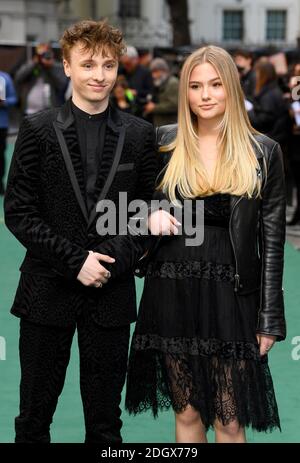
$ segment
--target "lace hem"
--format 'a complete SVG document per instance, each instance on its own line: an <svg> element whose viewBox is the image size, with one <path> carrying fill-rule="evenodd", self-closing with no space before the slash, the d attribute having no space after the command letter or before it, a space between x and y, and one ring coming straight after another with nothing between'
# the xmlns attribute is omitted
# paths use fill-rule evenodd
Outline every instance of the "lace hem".
<svg viewBox="0 0 300 463"><path fill-rule="evenodd" d="M249 342L237 341L239 342L228 341L224 341L217 339L204 339L196 337L189 338L177 337L162 337L158 335L150 334L134 334L132 341L132 348L137 351L152 349L158 350L164 353L197 355L207 357L216 355L220 358L229 359L229 358L238 359L253 359L258 361L261 360L258 345Z"/></svg>
<svg viewBox="0 0 300 463"><path fill-rule="evenodd" d="M166 410L172 407L176 413L183 412L188 404L198 411L206 429L211 428L217 418L225 425L236 420L243 427L251 427L258 431L270 431L276 428L281 428L271 375L268 367L267 358L263 356L260 360L252 359L221 358L217 355L207 356L158 351L153 349L137 350L133 346L131 350L127 378L127 385L125 407L128 412L135 414L151 410L155 418L159 411Z"/></svg>
<svg viewBox="0 0 300 463"><path fill-rule="evenodd" d="M190 261L164 262L156 261L154 262L150 262L148 267L146 277L156 278L154 277L177 279L182 279L191 277L233 283L234 279L235 270L233 265L229 264L220 264L211 262L199 261Z"/></svg>

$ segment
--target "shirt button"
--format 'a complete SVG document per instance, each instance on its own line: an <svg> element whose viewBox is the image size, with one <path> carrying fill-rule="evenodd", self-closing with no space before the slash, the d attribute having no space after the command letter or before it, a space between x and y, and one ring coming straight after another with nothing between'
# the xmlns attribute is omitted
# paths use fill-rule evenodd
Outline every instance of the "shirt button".
<svg viewBox="0 0 300 463"><path fill-rule="evenodd" d="M88 236L88 238L93 238L94 235L91 233L89 233Z"/></svg>

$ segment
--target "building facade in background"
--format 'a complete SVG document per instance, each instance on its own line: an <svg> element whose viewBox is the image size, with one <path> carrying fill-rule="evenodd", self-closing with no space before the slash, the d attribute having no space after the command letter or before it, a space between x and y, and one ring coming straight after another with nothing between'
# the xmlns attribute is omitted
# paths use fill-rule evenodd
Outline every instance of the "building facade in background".
<svg viewBox="0 0 300 463"><path fill-rule="evenodd" d="M27 42L42 41L57 41L62 31L69 25L80 19L87 18L99 19L105 17L112 23L121 27L128 43L141 47L172 46L172 33L169 22L169 13L167 4L165 0L24 0L0 0L0 43L22 44ZM264 45L295 46L300 35L300 0L289 0L285 2L281 0L188 0L190 25L192 42L195 46L206 42L231 46L260 46Z"/></svg>
<svg viewBox="0 0 300 463"><path fill-rule="evenodd" d="M123 30L127 42L139 47L168 46L172 43L172 32L169 23L169 14L167 5L165 0L88 0L84 1L80 0L59 0L60 18L60 31L64 30L67 25L72 23L79 18L107 18L109 22L118 26Z"/></svg>
<svg viewBox="0 0 300 463"><path fill-rule="evenodd" d="M194 43L209 42L231 45L260 46L272 45L283 46L297 46L297 39L300 35L300 0L209 0L190 0L190 18L198 18L191 21L191 30Z"/></svg>
<svg viewBox="0 0 300 463"><path fill-rule="evenodd" d="M300 37L300 0L289 0L285 2L281 0L188 0L191 35L193 44L209 43L222 44L229 46L264 46L269 45L284 46L296 46L298 37ZM60 0L60 8L69 10L71 22L78 17L107 17L111 22L119 25L125 33L127 41L139 47L168 46L172 45L172 33L169 22L169 12L166 0L88 0L84 2L80 0Z"/></svg>
<svg viewBox="0 0 300 463"><path fill-rule="evenodd" d="M56 40L59 32L58 27L58 15L57 0L46 0L42 1L34 0L0 0L0 44L9 44L14 45L26 44L27 42Z"/></svg>

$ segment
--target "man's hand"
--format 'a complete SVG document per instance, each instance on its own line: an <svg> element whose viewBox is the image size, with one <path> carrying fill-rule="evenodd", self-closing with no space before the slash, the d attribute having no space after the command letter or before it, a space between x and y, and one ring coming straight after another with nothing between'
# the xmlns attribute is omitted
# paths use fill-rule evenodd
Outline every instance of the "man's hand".
<svg viewBox="0 0 300 463"><path fill-rule="evenodd" d="M162 210L158 210L151 214L148 218L148 227L152 235L174 235L178 234L178 229L177 227L181 225L171 214L166 211Z"/></svg>
<svg viewBox="0 0 300 463"><path fill-rule="evenodd" d="M267 355L269 351L272 347L274 344L276 340L276 336L269 335L263 334L257 334L257 340L259 345L260 351L260 356Z"/></svg>
<svg viewBox="0 0 300 463"><path fill-rule="evenodd" d="M103 286L107 282L110 277L110 273L105 267L100 264L100 260L109 263L114 263L115 259L109 256L91 251L89 251L89 255L86 260L77 277L78 280L85 286L90 286L98 288Z"/></svg>
<svg viewBox="0 0 300 463"><path fill-rule="evenodd" d="M144 113L147 114L152 113L154 111L156 104L151 101L149 101L144 107Z"/></svg>

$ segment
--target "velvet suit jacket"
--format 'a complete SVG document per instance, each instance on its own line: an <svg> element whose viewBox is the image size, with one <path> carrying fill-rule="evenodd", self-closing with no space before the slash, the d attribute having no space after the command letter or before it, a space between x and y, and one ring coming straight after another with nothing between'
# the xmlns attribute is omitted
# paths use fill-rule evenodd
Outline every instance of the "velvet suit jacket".
<svg viewBox="0 0 300 463"><path fill-rule="evenodd" d="M154 146L154 132L150 124L129 114L110 108L102 157L95 188L95 205L89 215L84 198L84 185L80 151L74 119L69 101L60 108L47 110L25 118L19 132L11 165L5 199L5 224L28 251L20 268L21 276L11 311L17 316L21 316L40 324L60 326L69 326L75 323L82 310L89 310L95 321L104 326L120 326L136 320L136 300L133 270L136 263L145 251L146 239L138 236L99 236L96 229L97 220L101 214L96 212L96 202L107 198L115 203L117 214L119 210L119 192L127 192L128 202L136 199L151 200L157 173L157 163ZM116 264L104 264L112 273L112 279L102 288L85 287L77 280L77 276L88 254L88 249L109 254L116 259Z"/></svg>

